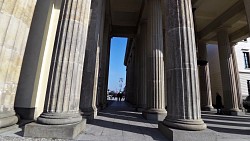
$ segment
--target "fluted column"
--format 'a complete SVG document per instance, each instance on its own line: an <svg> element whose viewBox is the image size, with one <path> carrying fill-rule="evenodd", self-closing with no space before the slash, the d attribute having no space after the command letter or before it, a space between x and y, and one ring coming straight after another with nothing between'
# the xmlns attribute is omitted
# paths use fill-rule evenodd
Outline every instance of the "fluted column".
<svg viewBox="0 0 250 141"><path fill-rule="evenodd" d="M235 79L237 92L238 104L240 110L241 108L242 110L243 106L242 92L241 89L240 78L239 74L238 65L237 61L236 54L234 47L235 46L231 44L232 56L233 62L233 66L235 74Z"/></svg>
<svg viewBox="0 0 250 141"><path fill-rule="evenodd" d="M101 102L105 105L107 105L107 94L108 86L109 74L110 62L109 64L110 60L110 56L111 44L111 38L112 37L108 36L108 40L107 49L108 47L107 51L106 64L105 62L106 66L106 67L104 71L105 71L104 76L105 74L104 83L104 93L103 102Z"/></svg>
<svg viewBox="0 0 250 141"><path fill-rule="evenodd" d="M209 64L207 60L207 52L206 43L202 42L199 42L198 47L198 57L201 63L200 65L199 63L199 82L200 86L201 104L201 108L202 110L211 111L213 109L212 102L211 90L210 77L209 68Z"/></svg>
<svg viewBox="0 0 250 141"><path fill-rule="evenodd" d="M233 61L232 49L230 45L228 32L226 28L221 28L220 30L219 28L217 35L218 43L219 55L221 72L222 84L223 90L224 104L225 110L230 112L232 114L239 112L238 102L237 89L235 79L235 74L234 70Z"/></svg>
<svg viewBox="0 0 250 141"><path fill-rule="evenodd" d="M132 84L131 75L131 59L129 56L130 59L128 59L128 63L126 69L126 92L125 96L126 100L127 101L131 103L131 82Z"/></svg>
<svg viewBox="0 0 250 141"><path fill-rule="evenodd" d="M135 63L136 65L135 52L135 45L132 49L131 63L130 66L130 97L131 101L130 102L135 106L136 106L137 100L136 85L136 67Z"/></svg>
<svg viewBox="0 0 250 141"><path fill-rule="evenodd" d="M29 124L25 126L24 136L33 137L38 137L61 138L72 139L82 131L84 127L86 120L83 120L81 115L79 111L79 107L82 77L87 35L89 19L90 9L91 0L64 0L62 4L57 30L57 34L55 42L54 47L50 69L50 73L48 82L45 102L44 111L37 119L38 124ZM37 132L41 130L44 132ZM60 128L57 126L60 125Z"/></svg>
<svg viewBox="0 0 250 141"><path fill-rule="evenodd" d="M24 0L13 0L11 1L1 1L0 4L0 58L1 62L0 67L0 123L0 132L8 130L7 128L17 123L18 119L14 110L14 104L16 93L17 86L19 78L20 72L27 40L33 14L34 9L36 4L36 0L22 1Z"/></svg>
<svg viewBox="0 0 250 141"><path fill-rule="evenodd" d="M188 130L201 130L206 129L206 125L201 118L199 85L197 64L196 49L195 37L192 11L191 0L168 0L167 3L167 34L166 58L166 62L167 98L167 108L168 114L163 123L166 126L179 129Z"/></svg>
<svg viewBox="0 0 250 141"><path fill-rule="evenodd" d="M133 52L131 52L130 53L127 66L127 77L128 79L126 81L126 100L129 102L134 105L136 100L135 94L136 94L134 90L134 56ZM133 50L133 46L131 49L131 51Z"/></svg>
<svg viewBox="0 0 250 141"><path fill-rule="evenodd" d="M141 58L139 57L141 56L140 49L141 48L140 44L139 37L136 37L135 40L136 40L135 53L135 63L134 68L135 72L134 77L135 86L134 84L135 92L134 90L136 97L136 110L140 110L141 106L142 106L141 103L141 86L140 83L141 85L140 77L141 79L140 75L141 73L140 68L141 68L140 64L141 66L140 62Z"/></svg>
<svg viewBox="0 0 250 141"><path fill-rule="evenodd" d="M164 88L164 71L163 50L163 38L162 17L161 4L161 0L151 0L147 2L148 6L148 13L147 34L147 38L148 42L147 49L147 76L148 74L147 81L147 110L143 114L145 118L152 120L163 120L166 115L165 105Z"/></svg>
<svg viewBox="0 0 250 141"><path fill-rule="evenodd" d="M63 2L63 7L61 11L57 32L57 36L54 47L50 72L49 82L48 82L44 112L38 117L38 122L44 124L67 124L74 123L78 122L82 120L81 116L79 113L79 106L81 85L81 81L85 51L87 32L89 12L90 12L90 0L67 0ZM56 115L60 120L54 118Z"/></svg>
<svg viewBox="0 0 250 141"><path fill-rule="evenodd" d="M134 88L134 83L135 85L134 80L134 54L132 50L133 50L133 46L131 50L132 51L130 57L128 65L128 77L129 77L128 81L129 79L128 84L128 96L127 94L128 98L128 101L132 104L134 105L136 100Z"/></svg>
<svg viewBox="0 0 250 141"><path fill-rule="evenodd" d="M139 86L140 84L139 96L140 102L139 104L140 108L146 109L146 87L147 89L146 83L147 85L146 80L147 75L146 72L146 53L147 37L147 25L144 21L144 23L141 23L140 27L139 42L139 59L140 57L139 66L139 73L140 79Z"/></svg>
<svg viewBox="0 0 250 141"><path fill-rule="evenodd" d="M108 77L108 67L109 63L110 45L110 35L109 37L110 29L109 20L106 16L105 19L103 34L103 41L101 51L100 69L99 83L100 87L99 94L99 105L101 108L105 108L107 103L107 88L108 86L106 81Z"/></svg>
<svg viewBox="0 0 250 141"><path fill-rule="evenodd" d="M103 12L105 2L102 0L92 0L91 7L91 14L90 23L88 31L87 44L86 46L85 59L83 71L82 86L80 101L80 108L83 113L83 117L84 116L90 121L96 117L97 115L96 99L97 97L97 85L99 70L99 63L100 41L100 37L101 39L100 33L103 32L102 26L104 18L102 14Z"/></svg>

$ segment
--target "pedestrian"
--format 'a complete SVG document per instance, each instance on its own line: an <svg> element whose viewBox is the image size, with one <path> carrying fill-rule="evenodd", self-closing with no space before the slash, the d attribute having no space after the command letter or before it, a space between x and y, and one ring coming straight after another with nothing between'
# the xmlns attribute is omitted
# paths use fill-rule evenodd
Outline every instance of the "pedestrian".
<svg viewBox="0 0 250 141"><path fill-rule="evenodd" d="M119 100L119 94L120 96L119 91L116 95L117 99L118 102Z"/></svg>
<svg viewBox="0 0 250 141"><path fill-rule="evenodd" d="M216 102L217 114L222 114L222 99L218 92L216 94Z"/></svg>
<svg viewBox="0 0 250 141"><path fill-rule="evenodd" d="M122 99L122 92L120 91L119 96L120 102Z"/></svg>

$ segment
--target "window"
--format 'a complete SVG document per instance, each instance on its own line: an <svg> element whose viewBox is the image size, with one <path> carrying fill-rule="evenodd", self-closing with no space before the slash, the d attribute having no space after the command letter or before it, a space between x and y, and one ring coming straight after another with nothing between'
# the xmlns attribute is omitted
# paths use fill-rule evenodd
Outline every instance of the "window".
<svg viewBox="0 0 250 141"><path fill-rule="evenodd" d="M249 52L243 52L244 58L245 68L250 68L249 54Z"/></svg>
<svg viewBox="0 0 250 141"><path fill-rule="evenodd" d="M248 93L250 96L250 80L247 80L247 83Z"/></svg>

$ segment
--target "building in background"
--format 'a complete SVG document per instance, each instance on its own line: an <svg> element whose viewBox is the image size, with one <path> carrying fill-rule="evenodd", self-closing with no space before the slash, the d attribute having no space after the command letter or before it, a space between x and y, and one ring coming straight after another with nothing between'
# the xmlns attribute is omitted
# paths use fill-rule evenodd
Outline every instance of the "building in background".
<svg viewBox="0 0 250 141"><path fill-rule="evenodd" d="M249 38L236 43L232 48L234 49L237 62L236 64L238 69L239 75L239 79L242 97L242 99L244 99L249 95L250 91L250 55L249 57L250 51L250 38ZM207 46L208 58L210 74L211 86L212 97L213 105L215 105L215 101L216 101L215 97L217 92L223 97L223 92L222 88L221 75L219 60L218 46L215 44L208 44Z"/></svg>

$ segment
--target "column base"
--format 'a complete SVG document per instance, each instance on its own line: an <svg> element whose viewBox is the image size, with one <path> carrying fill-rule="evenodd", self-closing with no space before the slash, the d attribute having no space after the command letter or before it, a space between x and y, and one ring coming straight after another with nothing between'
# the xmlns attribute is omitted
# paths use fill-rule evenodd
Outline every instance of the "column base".
<svg viewBox="0 0 250 141"><path fill-rule="evenodd" d="M36 118L35 115L35 110L37 109L33 108L29 108L15 107L15 110L18 115L19 115L21 119L32 120L34 120Z"/></svg>
<svg viewBox="0 0 250 141"><path fill-rule="evenodd" d="M214 109L214 107L212 106L205 106L201 107L201 110L204 111L213 111Z"/></svg>
<svg viewBox="0 0 250 141"><path fill-rule="evenodd" d="M43 113L37 118L37 122L41 124L50 125L62 125L78 123L81 121L82 121L82 117L80 113L78 112L68 112L66 113Z"/></svg>
<svg viewBox="0 0 250 141"><path fill-rule="evenodd" d="M163 121L167 115L167 111L165 110L146 110L142 112L142 116L146 119L152 121Z"/></svg>
<svg viewBox="0 0 250 141"><path fill-rule="evenodd" d="M201 120L171 120L170 118L170 120L166 117L163 122L164 124L165 125L172 128L183 130L194 131L198 131L205 130L207 127L205 123L204 124L203 120L199 119Z"/></svg>
<svg viewBox="0 0 250 141"><path fill-rule="evenodd" d="M98 108L102 109L106 109L104 108L108 107L108 102L102 102L104 103L100 103Z"/></svg>
<svg viewBox="0 0 250 141"><path fill-rule="evenodd" d="M0 129L2 128L6 128L14 125L18 122L18 118L14 111L10 111L12 112L6 112L0 113Z"/></svg>
<svg viewBox="0 0 250 141"><path fill-rule="evenodd" d="M159 122L158 125L159 130L171 141L217 141L217 136L216 132L213 131L208 129L200 131L190 131L174 129L166 126L166 125L163 124L163 122Z"/></svg>
<svg viewBox="0 0 250 141"><path fill-rule="evenodd" d="M235 109L230 109L232 110L223 110L222 113L223 114L235 116L241 116L245 115L245 112L243 112L239 110Z"/></svg>
<svg viewBox="0 0 250 141"><path fill-rule="evenodd" d="M37 123L31 123L26 125L25 128L24 133L24 137L42 138L54 138L59 139L57 138L64 139L73 139L78 135L85 129L86 125L86 119L83 119L81 122L73 124L61 125L45 125Z"/></svg>
<svg viewBox="0 0 250 141"><path fill-rule="evenodd" d="M135 109L137 110L135 111L140 112L144 112L145 110L145 108L140 107Z"/></svg>
<svg viewBox="0 0 250 141"><path fill-rule="evenodd" d="M97 115L97 111L98 111L96 107L95 109L87 110L83 110L82 113L82 117L86 119L87 119L87 123L92 123L94 119L95 119Z"/></svg>

